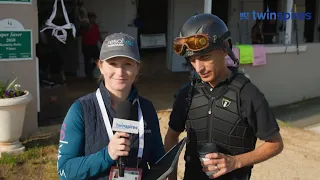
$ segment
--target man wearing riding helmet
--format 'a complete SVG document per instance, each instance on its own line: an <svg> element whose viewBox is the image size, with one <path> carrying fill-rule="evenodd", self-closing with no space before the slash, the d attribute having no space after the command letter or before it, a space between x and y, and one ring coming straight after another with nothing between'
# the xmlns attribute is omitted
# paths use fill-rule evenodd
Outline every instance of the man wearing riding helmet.
<svg viewBox="0 0 320 180"><path fill-rule="evenodd" d="M185 167L184 180L204 180L215 178L222 180L246 180L250 179L252 166L279 154L283 148L282 138L279 132L279 127L262 92L246 77L241 73L237 71L239 63L231 49L231 39L229 30L223 21L217 16L210 14L198 14L188 19L183 25L179 33L179 37L174 40L174 49L176 53L184 57L191 70L197 73L192 80L189 86L186 86L177 94L170 117L169 126L165 139L165 149L167 151L178 142L179 135L186 129L188 138L185 155ZM225 59L226 54L235 62L236 67L231 70L227 67ZM170 180L177 180L176 170L169 177ZM259 147L255 148L257 138L264 141Z"/></svg>

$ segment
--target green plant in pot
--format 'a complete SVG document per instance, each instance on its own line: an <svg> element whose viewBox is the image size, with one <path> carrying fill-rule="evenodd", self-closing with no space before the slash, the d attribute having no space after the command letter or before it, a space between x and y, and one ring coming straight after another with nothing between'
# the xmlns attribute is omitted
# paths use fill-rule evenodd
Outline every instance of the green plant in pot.
<svg viewBox="0 0 320 180"><path fill-rule="evenodd" d="M21 86L18 84L16 84L17 78L13 79L9 78L8 80L4 81L0 81L0 158L2 153L20 153L24 152L25 148L19 140L22 134L24 123L26 108L27 104L32 100L31 94L26 90L21 90Z"/></svg>
<svg viewBox="0 0 320 180"><path fill-rule="evenodd" d="M11 83L9 80L4 84L0 80L0 98L10 98L17 97L21 96L25 94L26 93L20 90L21 85L17 84L15 84L15 83L17 79L16 77Z"/></svg>

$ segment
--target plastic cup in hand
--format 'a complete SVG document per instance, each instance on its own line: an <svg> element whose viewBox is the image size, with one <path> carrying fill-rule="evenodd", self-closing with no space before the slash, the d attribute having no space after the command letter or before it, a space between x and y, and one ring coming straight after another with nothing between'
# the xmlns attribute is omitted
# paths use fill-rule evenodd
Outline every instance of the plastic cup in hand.
<svg viewBox="0 0 320 180"><path fill-rule="evenodd" d="M207 177L208 176L211 176L219 171L219 169L216 169L216 170L208 172L206 172ZM200 157L200 161L203 162L205 161L210 160L210 159L202 157Z"/></svg>
<svg viewBox="0 0 320 180"><path fill-rule="evenodd" d="M217 149L216 144L214 143L207 143L205 144L198 149L199 154L199 158L201 162L207 161L211 159L205 158L205 156L210 153L212 153L218 152ZM218 172L219 170L220 169L216 169L216 170L208 172L205 173L207 174L205 175L210 176Z"/></svg>

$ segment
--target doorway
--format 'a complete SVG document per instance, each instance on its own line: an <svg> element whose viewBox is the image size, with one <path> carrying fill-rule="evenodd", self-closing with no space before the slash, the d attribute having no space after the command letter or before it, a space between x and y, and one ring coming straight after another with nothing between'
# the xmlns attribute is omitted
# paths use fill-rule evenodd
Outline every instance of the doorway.
<svg viewBox="0 0 320 180"><path fill-rule="evenodd" d="M138 0L137 12L140 20L142 24L142 26L138 28L138 38L139 48L140 46L140 35L143 34L153 34L164 33L167 38L167 34L168 12L168 0L153 1L147 0ZM164 48L148 49L148 51L164 51L166 50L165 46Z"/></svg>
<svg viewBox="0 0 320 180"><path fill-rule="evenodd" d="M67 97L70 93L70 85L74 83L77 79L76 74L77 76L78 53L77 38L73 38L72 30L67 30L67 37L66 44L62 43L54 36L52 36L52 30L49 29L41 33L39 32L46 26L46 22L51 16L53 9L54 1L42 0L37 0L38 16L38 25L39 29L37 31L39 37L39 41L36 45L36 55L39 61L39 68L40 112L38 112L38 125L41 126L53 125L62 123L64 117L68 109L75 99ZM75 0L65 0L64 3L68 16L70 22L75 24L76 2ZM56 15L53 20L53 23L57 25L63 25L66 23L64 17L61 1L58 1Z"/></svg>
<svg viewBox="0 0 320 180"><path fill-rule="evenodd" d="M225 0L221 1L213 0L212 3L212 14L216 15L217 16L224 21L224 22L228 27L228 16L229 4L229 0Z"/></svg>
<svg viewBox="0 0 320 180"><path fill-rule="evenodd" d="M307 43L308 42L313 42L315 41L314 34L315 28L316 30L315 24L315 20L316 8L317 4L316 0L305 0L305 12L307 12L311 13L312 17L310 20L305 20L304 29L304 37Z"/></svg>
<svg viewBox="0 0 320 180"><path fill-rule="evenodd" d="M264 35L263 36L264 40L264 44L271 44L275 43L274 39L277 35L277 23L276 19L265 19L263 22L263 31ZM263 12L267 12L278 13L278 8L279 0L264 0L263 3ZM269 15L271 18L275 18L270 14Z"/></svg>

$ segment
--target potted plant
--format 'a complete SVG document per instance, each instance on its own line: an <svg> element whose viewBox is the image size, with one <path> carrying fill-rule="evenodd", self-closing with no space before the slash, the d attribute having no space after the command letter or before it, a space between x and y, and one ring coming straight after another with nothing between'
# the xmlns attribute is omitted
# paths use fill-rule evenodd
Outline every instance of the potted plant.
<svg viewBox="0 0 320 180"><path fill-rule="evenodd" d="M28 103L32 100L32 96L28 91L24 90L20 90L20 85L16 83L17 78L10 82L9 78L6 83L5 83L0 80L0 157L2 152L9 153L19 153L24 152L25 148L19 140L22 134L25 116L26 107Z"/></svg>

